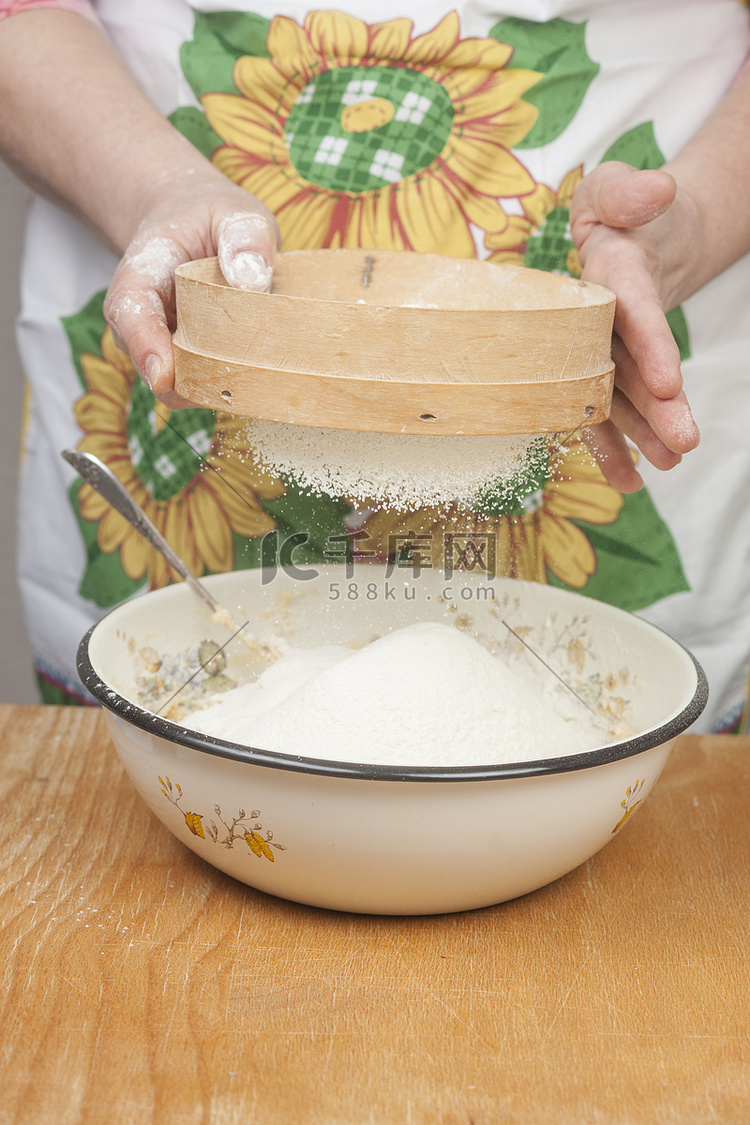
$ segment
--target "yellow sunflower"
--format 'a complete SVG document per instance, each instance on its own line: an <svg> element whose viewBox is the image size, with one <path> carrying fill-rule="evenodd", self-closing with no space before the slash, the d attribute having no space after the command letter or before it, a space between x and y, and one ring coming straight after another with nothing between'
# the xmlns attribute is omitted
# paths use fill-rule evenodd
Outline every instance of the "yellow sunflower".
<svg viewBox="0 0 750 1125"><path fill-rule="evenodd" d="M485 238L485 245L491 252L488 260L497 264L508 263L565 272L577 277L581 275L582 269L579 257L570 234L568 212L573 195L583 176L583 167L579 166L566 174L556 192L545 184L537 184L535 191L519 200L524 214L510 216L505 229L488 233Z"/></svg>
<svg viewBox="0 0 750 1125"><path fill-rule="evenodd" d="M208 122L225 143L214 151L212 160L228 177L260 198L278 216L285 249L366 246L476 256L470 223L488 231L504 230L508 220L498 200L528 195L536 187L533 179L511 150L533 126L538 111L521 97L540 78L536 72L507 67L513 49L493 39L460 39L458 15L452 11L429 33L413 36L413 22L404 18L371 25L338 11L317 11L307 15L303 27L287 16L272 19L266 43L271 58L240 57L232 75L239 94L209 93L201 98Z"/></svg>
<svg viewBox="0 0 750 1125"><path fill-rule="evenodd" d="M85 435L78 447L101 458L115 473L169 543L195 574L232 570L234 564L233 535L258 537L275 527L275 522L263 509L259 500L276 498L284 493L284 484L257 466L248 453L242 420L205 410L169 411L142 384L130 359L116 347L108 327L101 338L101 354L83 353L81 363L88 390L76 403L76 417ZM104 554L119 552L123 571L134 581L146 575L151 589L168 584L171 572L163 558L89 485L83 482L79 491L80 516L97 524L97 542Z"/></svg>
<svg viewBox="0 0 750 1125"><path fill-rule="evenodd" d="M599 525L614 523L623 505L623 497L609 485L581 439L575 435L559 445L550 445L550 477L539 491L528 496L519 515L489 516L457 506L446 509L430 507L407 513L382 510L375 513L362 525L369 538L359 540L359 550L386 557L410 547L413 564L443 569L448 561L457 569L479 569L524 580L547 582L549 571L569 587L584 588L597 567L596 553L585 533L572 520Z"/></svg>

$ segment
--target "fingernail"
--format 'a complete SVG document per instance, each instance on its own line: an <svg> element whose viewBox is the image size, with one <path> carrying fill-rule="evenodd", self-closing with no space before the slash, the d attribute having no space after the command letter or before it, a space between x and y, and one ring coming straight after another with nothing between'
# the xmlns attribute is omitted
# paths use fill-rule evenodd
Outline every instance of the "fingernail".
<svg viewBox="0 0 750 1125"><path fill-rule="evenodd" d="M246 250L232 255L227 255L222 262L220 254L220 265L226 279L232 286L251 291L260 292L267 291L270 287L272 276L272 270L261 255L254 251Z"/></svg>
<svg viewBox="0 0 750 1125"><path fill-rule="evenodd" d="M159 356L155 354L151 354L146 359L143 365L142 372L142 376L148 387L152 390L161 373L162 365Z"/></svg>

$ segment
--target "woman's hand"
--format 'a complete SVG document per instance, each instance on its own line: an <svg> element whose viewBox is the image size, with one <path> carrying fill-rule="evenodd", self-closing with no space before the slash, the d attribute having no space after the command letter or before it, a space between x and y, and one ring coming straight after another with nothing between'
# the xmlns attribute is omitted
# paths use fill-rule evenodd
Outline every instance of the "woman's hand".
<svg viewBox="0 0 750 1125"><path fill-rule="evenodd" d="M622 493L633 492L643 485L625 438L629 438L652 464L664 470L674 467L699 442L699 433L683 390L679 351L664 314L678 302L696 243L695 210L688 195L678 191L675 179L666 171L640 171L619 162L603 163L583 179L570 205L571 232L583 267L583 278L611 289L617 298L614 326L615 387L610 420L588 431L586 438L608 481Z"/></svg>
<svg viewBox="0 0 750 1125"><path fill-rule="evenodd" d="M229 285L258 292L269 288L280 237L275 219L264 205L210 166L183 176L176 185L171 179L168 188L141 222L114 275L106 297L104 311L119 347L128 352L146 383L165 404L174 407L192 405L174 394L174 366L171 339L175 326L175 294L174 271L178 265L200 258L218 255L220 267Z"/></svg>

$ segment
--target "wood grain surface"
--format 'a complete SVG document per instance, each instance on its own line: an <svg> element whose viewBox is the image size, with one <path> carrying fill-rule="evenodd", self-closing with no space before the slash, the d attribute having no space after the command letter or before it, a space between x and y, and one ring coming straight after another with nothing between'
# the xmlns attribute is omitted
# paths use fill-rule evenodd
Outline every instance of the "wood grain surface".
<svg viewBox="0 0 750 1125"><path fill-rule="evenodd" d="M177 391L189 401L236 415L288 423L355 431L442 436L459 435L488 436L500 434L565 432L583 425L598 425L609 417L614 381L613 365L599 373L550 381L504 382L500 391L497 384L444 382L388 381L263 368L187 350L173 342Z"/></svg>
<svg viewBox="0 0 750 1125"><path fill-rule="evenodd" d="M0 706L3 763L0 820L2 1002L0 1123L194 1125L496 1125L745 1125L750 1119L750 817L750 739L682 737L654 793L623 832L595 858L556 884L512 903L463 915L398 919L351 916L297 906L251 890L212 869L172 838L147 810L124 775L96 710Z"/></svg>
<svg viewBox="0 0 750 1125"><path fill-rule="evenodd" d="M427 254L351 249L290 252L277 257L272 294L228 287L214 258L185 263L176 270L177 329L174 337L175 389L190 401L234 414L292 423L362 431L441 435L557 432L606 420L611 406L614 366L610 354L615 295L599 286L531 269Z"/></svg>

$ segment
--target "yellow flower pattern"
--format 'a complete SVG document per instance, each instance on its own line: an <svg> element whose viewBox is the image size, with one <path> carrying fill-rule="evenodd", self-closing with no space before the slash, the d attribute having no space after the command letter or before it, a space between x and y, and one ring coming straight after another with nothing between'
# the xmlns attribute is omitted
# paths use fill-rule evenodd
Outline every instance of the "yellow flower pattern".
<svg viewBox="0 0 750 1125"><path fill-rule="evenodd" d="M184 813L186 825L193 835L195 835L201 838L205 838L205 834L202 825L202 816L194 812L188 812Z"/></svg>
<svg viewBox="0 0 750 1125"><path fill-rule="evenodd" d="M260 468L248 455L244 422L232 416L193 411L181 412L180 425L188 415L197 415L196 428L182 441L171 432L174 417L141 385L132 362L115 344L109 327L101 338L101 354L83 353L81 365L88 389L75 405L77 419L84 435L77 448L96 455L112 469L160 532L196 575L233 569L233 534L257 538L275 527L274 521L264 510L260 500L278 497L284 493L283 483ZM170 569L161 555L88 484L82 483L78 493L80 517L97 525L97 542L103 554L119 553L124 573L133 580L146 576L151 589L166 585L171 579ZM148 433L155 446L155 456L148 460L146 446ZM170 446L158 447L161 436L170 438ZM176 464L178 452L185 458L182 466ZM134 422L141 404L139 427Z"/></svg>
<svg viewBox="0 0 750 1125"><path fill-rule="evenodd" d="M623 503L623 497L609 485L580 438L574 434L560 445L551 443L549 476L540 491L525 498L525 510L518 513L498 516L486 515L457 506L448 509L426 508L407 513L382 510L373 514L361 527L367 533L366 548L381 556L392 556L395 543L420 550L422 566L444 567L447 544L460 544L467 561L493 573L532 581L547 582L550 574L574 589L582 589L596 569L596 554L587 536L573 521L582 520L592 524L605 525L615 522ZM467 545L474 543L474 549L467 552Z"/></svg>
<svg viewBox="0 0 750 1125"><path fill-rule="evenodd" d="M262 199L279 219L285 248L376 247L476 256L471 223L487 231L500 231L509 224L500 202L533 193L536 183L512 150L533 126L538 113L522 96L540 78L536 72L508 67L513 49L493 39L461 39L457 12L450 13L429 33L414 36L410 19L371 24L337 11L313 11L301 25L282 15L271 21L266 43L270 58L240 57L232 75L238 94L205 93L201 100L208 122L225 143L213 153L212 160L228 177Z"/></svg>
<svg viewBox="0 0 750 1125"><path fill-rule="evenodd" d="M285 846L274 842L273 832L269 830L262 834L262 825L257 822L260 815L258 810L251 811L249 815L242 808L230 822L224 821L220 805L214 805L214 811L222 827L221 830L213 819L205 832L202 823L205 815L192 812L184 812L180 805L184 795L180 784L171 780L168 775L158 778L162 793L181 813L191 834L205 840L207 831L209 840L229 850L233 848L235 840L244 839L250 852L259 858L264 858L273 863L275 859L272 848L281 851L286 850ZM248 826L247 821L254 821L252 827Z"/></svg>
<svg viewBox="0 0 750 1125"><path fill-rule="evenodd" d="M643 788L645 784L645 779L638 779L634 785L627 788L625 797L620 803L621 807L625 810L620 819L612 830L612 835L616 834L641 804L643 799ZM637 799L635 795L641 794Z"/></svg>

